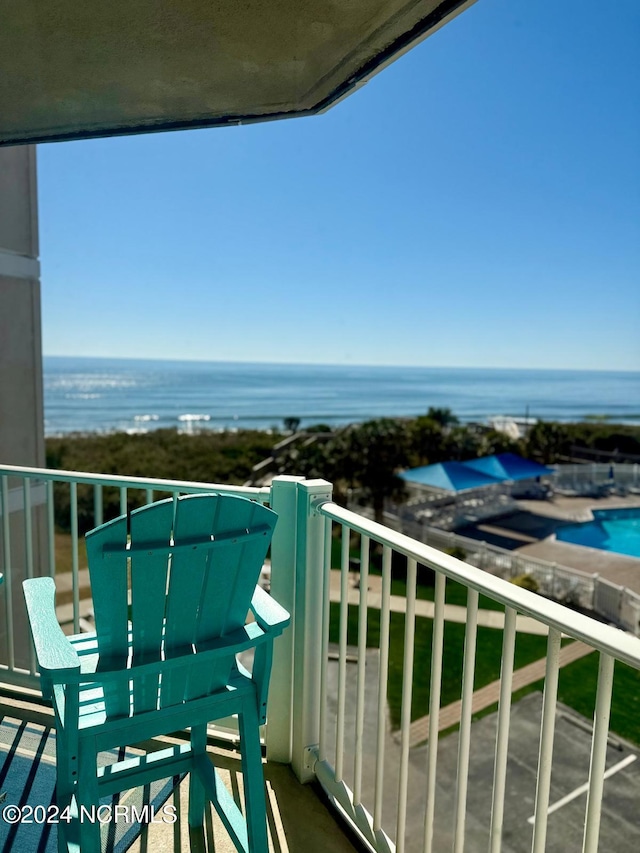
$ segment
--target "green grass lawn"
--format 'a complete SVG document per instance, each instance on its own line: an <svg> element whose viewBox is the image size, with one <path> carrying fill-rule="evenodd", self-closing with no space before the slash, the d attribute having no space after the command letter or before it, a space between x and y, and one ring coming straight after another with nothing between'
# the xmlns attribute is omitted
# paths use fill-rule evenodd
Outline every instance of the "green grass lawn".
<svg viewBox="0 0 640 853"><path fill-rule="evenodd" d="M613 691L610 722L610 731L640 746L640 671L618 661L615 663ZM558 699L592 722L594 714L599 657L599 653L595 652L560 669L558 692ZM514 702L531 692L543 690L544 683L542 680L523 688L512 695Z"/></svg>
<svg viewBox="0 0 640 853"><path fill-rule="evenodd" d="M640 671L616 662L610 731L640 745ZM594 653L560 669L558 699L591 721L593 717L598 666L598 654ZM411 719L415 720L428 714L433 620L423 617L416 618ZM442 707L461 698L461 692L465 625L446 621L445 628L441 702ZM387 695L392 725L395 729L400 726L405 614L392 613L390 619L389 673ZM503 631L490 628L478 627L474 687L475 691L500 677ZM518 669L546 655L547 641L545 637L521 633L517 635L514 668ZM367 646L379 648L380 610L369 608L367 623ZM348 644L357 645L358 607L353 605L348 608ZM339 604L332 602L330 618L330 641L339 642ZM543 690L544 682L540 680L513 694L514 702L531 692ZM497 709L496 704L473 716L477 719Z"/></svg>
<svg viewBox="0 0 640 853"><path fill-rule="evenodd" d="M433 620L423 617L416 617L411 719L416 719L428 714ZM460 698L464 645L465 625L446 621L445 628L441 702L444 706ZM387 697L389 704L392 725L396 728L400 725L405 616L401 613L392 613L390 620L389 672ZM494 629L478 627L477 648L474 688L477 689L499 678L502 647L502 632ZM520 634L517 639L515 666L519 668L546 655L546 637ZM379 648L380 611L371 607L368 611L367 634L367 646ZM349 607L348 622L348 644L357 645L358 607L354 605ZM339 642L339 605L332 602L330 618L330 642Z"/></svg>
<svg viewBox="0 0 640 853"><path fill-rule="evenodd" d="M445 589L445 600L446 604L455 605L466 607L468 589L464 585L452 580L447 579ZM418 599L434 601L435 593L435 586L427 584L417 583L416 594ZM479 609L492 610L504 610L503 605L498 602L483 595L479 595ZM402 596L406 596L406 580L399 578L392 579L391 590L392 594Z"/></svg>

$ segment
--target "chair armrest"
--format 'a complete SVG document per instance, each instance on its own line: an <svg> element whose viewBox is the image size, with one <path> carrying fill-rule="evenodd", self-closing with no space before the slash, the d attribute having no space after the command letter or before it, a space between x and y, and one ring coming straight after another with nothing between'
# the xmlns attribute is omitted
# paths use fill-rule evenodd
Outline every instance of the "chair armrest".
<svg viewBox="0 0 640 853"><path fill-rule="evenodd" d="M107 655L102 656L91 650L86 657L77 656L83 665L73 673L68 669L64 670L66 684L89 684L95 682L103 684L129 681L133 678L164 673L198 662L203 664L212 663L223 657L232 657L237 654L267 644L272 638L254 621L253 623L210 641L200 643L198 652L194 653L188 645L189 651L183 653L177 652L162 659L144 663L123 664L122 656L118 655L115 659Z"/></svg>
<svg viewBox="0 0 640 853"><path fill-rule="evenodd" d="M259 627L263 630L270 641L276 636L280 635L290 622L290 614L273 598L260 587L256 586L251 603L251 610ZM266 721L268 689L272 664L273 648L273 642L267 642L256 647L253 664L252 679L256 687L257 695L259 723L263 725Z"/></svg>
<svg viewBox="0 0 640 853"><path fill-rule="evenodd" d="M41 674L50 677L58 673L80 670L80 659L61 629L57 619L55 608L55 584L51 577L24 580L23 586L29 625Z"/></svg>
<svg viewBox="0 0 640 853"><path fill-rule="evenodd" d="M259 626L265 631L269 633L280 634L287 626L290 622L290 615L284 608L279 605L277 601L264 591L260 586L256 586L251 603L251 610Z"/></svg>

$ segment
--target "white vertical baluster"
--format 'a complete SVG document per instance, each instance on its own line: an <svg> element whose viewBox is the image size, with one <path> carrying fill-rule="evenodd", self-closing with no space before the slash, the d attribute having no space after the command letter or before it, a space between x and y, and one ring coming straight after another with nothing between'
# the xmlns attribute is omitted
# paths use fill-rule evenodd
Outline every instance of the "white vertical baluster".
<svg viewBox="0 0 640 853"><path fill-rule="evenodd" d="M154 490L150 488L146 489L146 503L149 504L153 502L154 500Z"/></svg>
<svg viewBox="0 0 640 853"><path fill-rule="evenodd" d="M364 725L366 645L368 609L368 588L370 541L367 536L362 536L361 543L360 575L359 580L360 585L359 608L358 637L357 687L356 696L356 722L354 768L354 805L361 804L362 787L362 765Z"/></svg>
<svg viewBox="0 0 640 853"><path fill-rule="evenodd" d="M32 579L34 566L33 555L33 531L32 516L31 493L31 482L29 478L25 478L23 482L24 527L25 543L26 577Z"/></svg>
<svg viewBox="0 0 640 853"><path fill-rule="evenodd" d="M500 853L501 848L506 780L512 685L516 631L516 610L506 606L503 641L498 715L494 771L494 778L490 838L490 853Z"/></svg>
<svg viewBox="0 0 640 853"><path fill-rule="evenodd" d="M47 523L48 564L48 569L50 577L55 577L56 564L55 551L55 517L54 494L54 485L52 479L46 482Z"/></svg>
<svg viewBox="0 0 640 853"><path fill-rule="evenodd" d="M415 612L417 563L415 559L407 559L407 566L406 611L405 620L402 700L401 713L401 752L400 763L396 847L397 853L404 853L405 846L409 755L414 652L415 638Z"/></svg>
<svg viewBox="0 0 640 853"><path fill-rule="evenodd" d="M586 809L585 826L583 844L583 853L596 853L598 846L607 746L615 661L613 657L604 653L600 653L593 735Z"/></svg>
<svg viewBox="0 0 640 853"><path fill-rule="evenodd" d="M103 486L96 484L94 487L94 526L100 526L103 522L104 518L103 503Z"/></svg>
<svg viewBox="0 0 640 853"><path fill-rule="evenodd" d="M469 588L467 595L467 613L462 684L462 700L459 739L455 809L455 822L454 853L462 853L464 846L464 838L466 818L466 807L470 746L473 689L477 632L478 591Z"/></svg>
<svg viewBox="0 0 640 853"><path fill-rule="evenodd" d="M128 507L127 506L127 488L122 486L120 488L120 514L124 516L127 512Z"/></svg>
<svg viewBox="0 0 640 853"><path fill-rule="evenodd" d="M350 528L342 524L340 616L339 625L339 662L338 685L338 705L336 727L336 747L335 777L338 782L343 780L344 736L346 696L346 667L348 624L348 586L349 546Z"/></svg>
<svg viewBox="0 0 640 853"><path fill-rule="evenodd" d="M546 840L552 759L559 670L559 660L561 633L557 628L550 628L547 647L547 660L544 690L536 794L534 828L532 846L532 853L544 853Z"/></svg>
<svg viewBox="0 0 640 853"><path fill-rule="evenodd" d="M26 578L33 578L34 572L33 533L31 490L31 482L29 478L25 478L23 484L24 526L25 544ZM37 665L33 643L29 643L30 661L30 669L31 673L36 673L37 669Z"/></svg>
<svg viewBox="0 0 640 853"><path fill-rule="evenodd" d="M2 509L3 535L3 554L5 614L7 634L8 665L12 671L15 667L14 623L13 616L13 606L11 560L10 514L8 480L6 476L2 476L1 481Z"/></svg>
<svg viewBox="0 0 640 853"><path fill-rule="evenodd" d="M373 823L374 832L380 831L382 823L382 811L384 787L384 766L386 719L390 621L391 560L393 550L388 546L384 546L382 564L382 595L380 621L380 650L377 718L377 739L375 781L375 793Z"/></svg>
<svg viewBox="0 0 640 853"><path fill-rule="evenodd" d="M75 634L79 633L79 613L80 609L79 586L78 523L78 512L77 483L73 480L70 484L70 510L72 558L72 578L73 600L73 629Z"/></svg>
<svg viewBox="0 0 640 853"><path fill-rule="evenodd" d="M441 694L442 666L444 637L444 611L446 578L441 572L437 572L435 584L433 634L432 643L429 710L428 755L427 768L427 801L425 814L424 853L432 853L433 847L433 835L435 812L436 780L439 722L439 713Z"/></svg>

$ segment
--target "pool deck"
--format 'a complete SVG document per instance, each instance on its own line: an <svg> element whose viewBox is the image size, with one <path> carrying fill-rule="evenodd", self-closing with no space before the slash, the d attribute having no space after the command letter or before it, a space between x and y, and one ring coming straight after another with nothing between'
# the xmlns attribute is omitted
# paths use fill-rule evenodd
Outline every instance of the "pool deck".
<svg viewBox="0 0 640 853"><path fill-rule="evenodd" d="M584 546L580 546L556 540L554 535L556 530L565 524L588 520L592 509L611 509L623 507L640 507L640 496L613 496L602 498L556 496L551 500L518 500L518 510L505 517L488 520L472 527L461 529L456 532L476 539L481 538L490 543L534 557L590 573L596 573L610 581L640 593L640 559Z"/></svg>

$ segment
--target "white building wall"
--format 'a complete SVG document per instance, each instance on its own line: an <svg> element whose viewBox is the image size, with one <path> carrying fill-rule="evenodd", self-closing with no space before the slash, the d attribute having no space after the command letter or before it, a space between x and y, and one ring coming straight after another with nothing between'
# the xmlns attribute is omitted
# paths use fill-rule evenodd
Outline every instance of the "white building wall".
<svg viewBox="0 0 640 853"><path fill-rule="evenodd" d="M45 462L41 330L40 279L35 146L0 148L0 463L44 468ZM5 610L10 586L14 621L15 665L25 667L29 666L29 643L21 581L29 574L40 575L46 573L46 516L40 489L35 490L36 501L30 512L33 531L33 552L31 561L25 550L25 509L20 487L10 479L8 485L13 500L5 510L9 513L10 544L9 565L5 565L4 542L0 541L0 571L11 574L11 583L0 587L0 663L8 663ZM0 540L3 536L0 524Z"/></svg>
<svg viewBox="0 0 640 853"><path fill-rule="evenodd" d="M0 463L42 467L45 462L40 300L40 283L35 146L0 148Z"/></svg>

